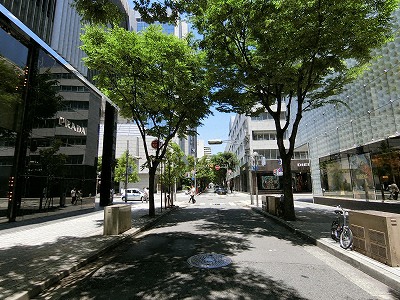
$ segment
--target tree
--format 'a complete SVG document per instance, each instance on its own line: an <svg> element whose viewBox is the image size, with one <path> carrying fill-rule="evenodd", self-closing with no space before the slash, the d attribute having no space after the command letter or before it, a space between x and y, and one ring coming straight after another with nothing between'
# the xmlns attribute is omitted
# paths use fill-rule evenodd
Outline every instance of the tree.
<svg viewBox="0 0 400 300"><path fill-rule="evenodd" d="M126 150L117 161L117 163L114 174L114 181L119 182L125 182L127 178L127 183L132 182L139 182L138 169L135 158L131 155L128 155ZM128 156L128 164L127 161L127 156ZM126 178L126 173L128 173L127 176Z"/></svg>
<svg viewBox="0 0 400 300"><path fill-rule="evenodd" d="M171 188L175 184L178 179L182 178L185 171L186 165L183 159L185 155L184 153L176 143L170 143L167 150L165 157L164 171L162 175L162 182L168 186L168 191L171 196ZM172 195L171 198L171 203L172 205L174 200Z"/></svg>
<svg viewBox="0 0 400 300"><path fill-rule="evenodd" d="M295 220L292 188L291 165L298 128L303 112L330 103L339 103L339 99L331 96L340 93L344 85L354 79L371 57L371 49L385 43L391 35L391 14L398 6L398 1L345 0L336 2L320 0L308 1L296 0L274 1L210 1L199 10L193 21L203 36L203 47L207 50L211 79L215 86L214 96L227 110L257 114L256 107L267 111L274 119L277 135L277 141L283 169L283 186L285 199L284 210L284 219ZM281 122L281 115L286 101L287 107L285 122ZM287 131L290 145L284 146L284 136Z"/></svg>
<svg viewBox="0 0 400 300"><path fill-rule="evenodd" d="M214 170L210 157L206 156L203 156L197 161L196 166L196 178L199 186L202 191L207 187L210 182L214 182L216 177L215 174Z"/></svg>
<svg viewBox="0 0 400 300"><path fill-rule="evenodd" d="M63 169L68 157L66 154L58 153L63 143L59 140L54 140L49 148L39 150L39 158L41 167L41 171L43 178L46 178L46 182L44 188L46 190L46 194L52 195L53 191L51 191L52 183L55 177L62 178ZM39 204L39 210L41 210L43 202L43 197L41 197Z"/></svg>
<svg viewBox="0 0 400 300"><path fill-rule="evenodd" d="M346 0L333 2L326 0L280 0L272 1L254 0L176 1L162 0L158 1L134 0L136 10L140 11L142 18L148 22L156 19L173 22L180 12L186 12L191 15L195 26L203 36L202 47L207 51L210 79L214 86L213 96L221 105L222 111L232 111L257 115L256 106L266 111L273 117L277 132L277 141L283 169L283 186L285 199L284 218L290 220L295 219L291 177L291 159L293 155L296 136L303 112L330 103L345 103L333 96L340 94L345 84L349 83L364 69L365 65L371 58L371 50L387 42L393 35L391 14L398 6L399 0L378 1L374 0ZM287 106L286 121L281 123L280 116L286 102ZM285 133L288 133L289 143L287 147L283 144Z"/></svg>
<svg viewBox="0 0 400 300"><path fill-rule="evenodd" d="M182 39L162 33L161 27L149 26L146 30L139 33L130 32L118 27L108 28L97 26L88 26L82 38L83 44L82 48L88 56L85 60L86 65L91 69L95 70L99 73L95 78L97 84L108 97L121 108L120 113L127 118L133 119L138 127L143 141L146 158L146 165L149 169L149 216L155 216L154 195L155 176L158 166L164 158L170 141L175 136L183 137L195 133L193 129L201 125L201 121L210 113L210 100L206 97L208 90L205 80L204 54L194 48L190 38ZM148 135L155 138L151 146L146 143Z"/></svg>
<svg viewBox="0 0 400 300"><path fill-rule="evenodd" d="M296 136L303 112L330 103L337 103L342 101L333 96L341 92L344 85L354 79L363 69L365 65L371 58L371 49L379 46L388 41L392 34L391 27L391 14L398 6L398 1L345 0L336 2L322 0L306 1L295 0L275 1L249 0L233 1L221 0L217 1L201 1L190 8L194 15L193 22L203 37L202 45L207 52L210 79L213 84L213 98L220 102L222 111L233 111L241 113L256 114L260 111L254 107L267 111L274 119L277 135L277 142L283 169L284 209L284 219L295 220L291 173L291 160L293 156ZM286 101L287 107L285 123L280 118ZM285 147L284 140L285 133L288 133L289 145Z"/></svg>
<svg viewBox="0 0 400 300"><path fill-rule="evenodd" d="M119 9L117 5L113 4L110 0L74 0L71 5L75 8L82 18L82 22L88 22L92 24L111 24L118 23L122 20L123 16L123 12Z"/></svg>
<svg viewBox="0 0 400 300"><path fill-rule="evenodd" d="M214 166L217 165L221 168L218 170L214 169L215 174L218 183L223 185L223 186L227 187L227 183L226 178L227 178L228 170L235 170L236 168L239 164L236 154L235 154L231 152L221 152L211 157L211 161Z"/></svg>

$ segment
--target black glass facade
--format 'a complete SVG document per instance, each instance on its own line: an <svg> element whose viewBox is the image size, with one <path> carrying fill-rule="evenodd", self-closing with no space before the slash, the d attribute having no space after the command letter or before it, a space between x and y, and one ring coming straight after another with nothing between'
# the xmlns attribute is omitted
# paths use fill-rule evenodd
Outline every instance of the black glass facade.
<svg viewBox="0 0 400 300"><path fill-rule="evenodd" d="M57 209L70 205L70 192L74 188L82 192L82 201L76 209L89 208L94 206L97 189L97 160L99 128L102 105L102 95L61 59L50 51L27 31L13 23L3 8L0 12L0 80L0 221L6 219L13 221L25 216ZM109 114L115 117L115 107L108 105ZM104 138L113 140L114 131ZM109 191L108 198L103 201L105 206L110 203Z"/></svg>

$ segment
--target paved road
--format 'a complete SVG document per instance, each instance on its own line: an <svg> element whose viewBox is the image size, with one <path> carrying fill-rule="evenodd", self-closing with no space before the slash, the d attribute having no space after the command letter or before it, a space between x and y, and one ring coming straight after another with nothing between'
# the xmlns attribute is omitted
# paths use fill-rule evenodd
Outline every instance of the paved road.
<svg viewBox="0 0 400 300"><path fill-rule="evenodd" d="M164 218L155 228L125 242L111 253L70 276L44 294L36 299L209 299L395 299L388 287L314 246L308 244L282 227L242 206L234 197L205 194L197 197L197 203L188 205L182 200L180 204L185 206ZM188 265L187 260L196 255L209 253L221 254L231 259L232 263L222 268L199 268Z"/></svg>

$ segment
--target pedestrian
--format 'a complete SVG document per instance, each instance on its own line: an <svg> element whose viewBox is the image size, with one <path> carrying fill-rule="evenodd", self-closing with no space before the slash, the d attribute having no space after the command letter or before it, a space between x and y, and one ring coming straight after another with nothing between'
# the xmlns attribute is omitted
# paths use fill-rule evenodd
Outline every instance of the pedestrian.
<svg viewBox="0 0 400 300"><path fill-rule="evenodd" d="M79 189L76 193L76 197L75 204L78 204L78 201L80 201L82 205L82 191L80 190Z"/></svg>
<svg viewBox="0 0 400 300"><path fill-rule="evenodd" d="M76 196L77 194L75 186L71 191L71 198L72 198L71 202L73 205L76 201Z"/></svg>
<svg viewBox="0 0 400 300"><path fill-rule="evenodd" d="M397 185L395 184L397 183L392 183L392 184L388 186L390 193L389 199L397 200L398 198L399 191L400 191Z"/></svg>
<svg viewBox="0 0 400 300"><path fill-rule="evenodd" d="M194 204L196 201L194 197L196 193L196 190L194 186L192 184L192 186L189 192L190 196L189 203L192 202Z"/></svg>
<svg viewBox="0 0 400 300"><path fill-rule="evenodd" d="M149 197L149 190L147 186L143 191L144 191L144 198L147 204ZM142 201L143 203L143 200Z"/></svg>

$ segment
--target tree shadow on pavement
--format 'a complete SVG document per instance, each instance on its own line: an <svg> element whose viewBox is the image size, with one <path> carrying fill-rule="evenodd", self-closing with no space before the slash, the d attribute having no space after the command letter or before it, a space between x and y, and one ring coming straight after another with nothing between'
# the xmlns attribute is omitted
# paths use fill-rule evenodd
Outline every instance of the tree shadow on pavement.
<svg viewBox="0 0 400 300"><path fill-rule="evenodd" d="M156 226L154 232L150 231L135 239L131 239L115 249L108 257L103 257L104 264L96 268L79 281L64 286L60 293L59 299L223 299L309 299L289 282L282 280L272 272L263 272L263 267L274 270L275 266L267 258L272 254L265 249L254 249L253 239L258 240L265 237L270 237L286 241L295 245L304 245L303 241L276 224L264 220L262 216L240 209L227 211L216 209L206 209L207 213L198 209L185 209L183 214L171 214ZM212 269L192 267L187 260L196 254L218 253L231 258L232 264L219 268ZM259 250L265 259L261 258L255 263L239 257L244 252L250 252L253 250ZM297 282L303 280L308 286L314 283L305 267L300 274L293 273ZM318 273L319 280L325 280L328 291L337 292L334 288L337 283L334 278ZM287 266L296 263L296 258L285 258ZM195 230L182 230L186 225Z"/></svg>
<svg viewBox="0 0 400 300"><path fill-rule="evenodd" d="M116 249L111 260L104 258L108 263L97 269L85 279L66 288L65 294L62 299L173 299L305 299L292 287L259 271L244 265L236 265L234 257L232 264L225 267L213 269L203 269L190 266L187 262L188 258L201 253L218 253L232 258L239 254L254 249L251 238L258 239L265 237L272 237L285 240L296 245L305 245L304 241L290 233L284 228L272 222L265 222L264 218L245 209L226 210L220 209L201 209L191 208L184 210L183 214L171 214L156 226L157 233L149 232L142 236L125 243ZM182 231L180 226L192 226L194 231Z"/></svg>

